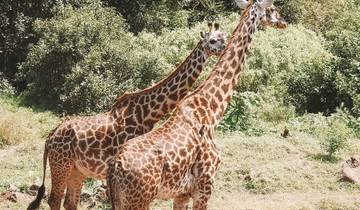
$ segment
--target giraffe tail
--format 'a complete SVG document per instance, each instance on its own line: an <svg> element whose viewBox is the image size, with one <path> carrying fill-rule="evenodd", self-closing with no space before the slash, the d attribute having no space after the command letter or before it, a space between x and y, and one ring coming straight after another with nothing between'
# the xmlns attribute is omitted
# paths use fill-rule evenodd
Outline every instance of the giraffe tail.
<svg viewBox="0 0 360 210"><path fill-rule="evenodd" d="M117 163L113 162L109 164L109 168L107 174L107 184L109 192L109 197L111 201L112 209L115 210L123 210L127 209L124 206L124 201L121 201L121 199L124 199L126 195L121 191L123 190L119 190L119 186L116 186L116 181L113 176L120 175L122 175L122 173L118 171L118 167L122 167L121 163Z"/></svg>
<svg viewBox="0 0 360 210"><path fill-rule="evenodd" d="M41 201L44 196L45 192L45 185L46 169L48 153L47 144L45 144L45 148L43 156L43 177L42 184L38 190L37 196L36 196L35 200L32 201L29 205L27 209L28 210L35 210L39 208Z"/></svg>

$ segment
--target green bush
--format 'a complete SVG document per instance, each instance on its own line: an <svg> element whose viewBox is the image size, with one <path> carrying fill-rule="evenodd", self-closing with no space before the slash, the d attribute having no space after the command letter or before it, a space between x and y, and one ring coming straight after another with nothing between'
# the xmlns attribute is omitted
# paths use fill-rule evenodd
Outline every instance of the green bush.
<svg viewBox="0 0 360 210"><path fill-rule="evenodd" d="M91 4L78 8L67 6L55 17L49 20L40 20L36 22L35 27L41 38L37 44L32 47L25 62L21 63L19 76L27 80L28 84L27 96L38 104L43 104L48 107L69 113L86 112L97 112L106 109L116 97L127 90L132 90L141 85L146 86L159 77L170 66L162 60L158 53L154 53L149 49L145 49L137 43L135 37L127 31L122 18L112 9L104 7L100 4Z"/></svg>
<svg viewBox="0 0 360 210"><path fill-rule="evenodd" d="M183 28L171 31L166 29L160 34L145 32L140 33L136 36L126 31L126 26L123 22L122 18L116 15L113 9L106 8L96 4L91 4L76 9L67 5L59 15L49 20L38 21L35 26L41 37L38 43L32 47L25 62L20 67L21 71L19 75L29 82L26 95L36 104L42 103L47 107L63 112L72 113L82 112L86 113L102 111L109 107L115 98L126 91L130 91L147 87L152 83L161 79L178 64L182 62L196 45L199 40L200 31L207 30L207 24L200 23L191 28ZM224 27L228 32L231 27L236 16L223 19ZM207 69L211 68L215 58L209 64Z"/></svg>
<svg viewBox="0 0 360 210"><path fill-rule="evenodd" d="M185 1L165 0L156 1L148 0L104 0L108 5L114 7L125 18L126 22L129 26L129 30L134 33L137 34L145 31L160 34L163 28L173 29L186 27L188 25L188 21L189 11L184 9Z"/></svg>
<svg viewBox="0 0 360 210"><path fill-rule="evenodd" d="M285 19L291 23L299 23L303 24L307 28L313 31L326 33L326 32L335 28L348 28L353 26L358 20L356 16L358 11L358 5L357 0L320 0L316 1L310 0L279 0L274 3L276 4L285 18Z"/></svg>
<svg viewBox="0 0 360 210"><path fill-rule="evenodd" d="M254 40L250 55L247 61L247 68L242 76L241 84L238 89L240 91L252 91L259 92L265 101L274 100L270 97L275 97L275 100L281 103L285 106L295 106L297 113L312 112L317 112L332 113L341 102L335 80L336 74L336 64L332 61L336 59L326 48L325 41L322 37L300 25L294 25L283 31L268 29L264 31L260 31ZM270 90L274 93L267 99L266 92Z"/></svg>
<svg viewBox="0 0 360 210"><path fill-rule="evenodd" d="M325 128L323 132L321 134L320 132L320 137L323 140L321 144L323 148L329 157L332 157L341 150L345 148L347 145L347 141L350 136L351 130L347 127L345 123L339 120L334 120L336 121L331 122L329 126L330 127Z"/></svg>
<svg viewBox="0 0 360 210"><path fill-rule="evenodd" d="M359 94L360 90L359 84L360 78L359 72L360 64L360 38L360 18L359 1L355 0L345 1L347 0L322 0L318 1L304 0L279 0L277 4L287 19L294 23L300 23L310 30L321 33L325 38L327 47L333 55L337 57L336 61L332 62L328 68L330 74L324 77L328 79L322 87L316 86L316 90L308 93L309 97L296 100L309 100L309 98L314 98L322 101L313 101L311 107L302 107L297 106L297 110L314 112L314 107L319 107L325 104L332 104L327 109L321 111L330 113L334 112L336 107L343 103L345 107L352 111L352 115L360 116ZM309 87L314 84L300 82L297 86ZM320 91L325 91L324 95Z"/></svg>
<svg viewBox="0 0 360 210"><path fill-rule="evenodd" d="M218 129L225 131L248 131L252 126L252 121L254 109L260 105L260 100L261 100L259 96L252 92L245 92L241 93L239 92L235 92L225 114L224 118L220 124Z"/></svg>
<svg viewBox="0 0 360 210"><path fill-rule="evenodd" d="M15 93L15 89L4 77L3 79L1 72L0 74L0 96L13 96Z"/></svg>
<svg viewBox="0 0 360 210"><path fill-rule="evenodd" d="M321 112L327 115L334 113L337 107L340 106L343 100L343 96L339 91L336 84L336 72L333 63L324 61L326 62L316 62L309 64L305 64L300 67L299 70L290 75L286 82L288 87L287 90L288 95L287 100L296 107L297 112L302 114L306 112L315 113Z"/></svg>
<svg viewBox="0 0 360 210"><path fill-rule="evenodd" d="M337 32L333 31L331 32L333 40L331 43L331 49L339 58L337 63L336 82L337 87L347 100L343 100L344 105L350 110L351 110L353 115L360 117L360 24L358 24L357 27L352 30L345 30ZM360 11L359 13L359 19L360 17ZM328 35L331 33L329 31Z"/></svg>

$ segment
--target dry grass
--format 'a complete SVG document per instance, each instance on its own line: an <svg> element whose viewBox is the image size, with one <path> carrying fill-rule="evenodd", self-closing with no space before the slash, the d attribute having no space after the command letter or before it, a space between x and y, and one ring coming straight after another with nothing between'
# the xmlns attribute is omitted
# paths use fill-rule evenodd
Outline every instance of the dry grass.
<svg viewBox="0 0 360 210"><path fill-rule="evenodd" d="M222 157L222 164L216 178L213 197L210 201L210 209L218 210L231 209L240 210L244 209L269 210L350 210L360 209L360 186L339 181L341 177L340 170L341 162L351 154L360 154L360 139L353 139L349 142L351 146L338 154L336 159L329 161L322 158L323 152L321 145L321 139L295 130L291 130L292 136L286 139L281 137L279 132L259 137L250 137L237 134L230 136L219 136L216 141ZM10 105L1 111L0 123L6 126L10 123L4 123L3 119L13 119L21 128L26 127L32 138L19 138L20 143L14 146L10 146L0 150L0 164L2 168L0 174L0 193L5 190L11 184L15 185L22 191L26 191L29 186L35 183L40 185L42 173L42 156L44 140L41 136L48 129L57 124L49 119L58 120L54 118L43 117L40 113L32 113L29 109L14 108ZM28 196L20 199L15 203L0 200L0 209L24 209L32 198ZM157 201L152 205L152 209L171 209L172 201ZM110 208L107 204L98 203L93 209L103 209ZM80 209L87 209L89 203L82 203ZM47 191L50 188L49 174L46 181ZM87 186L83 191L92 192L91 186ZM45 201L42 205L42 209L49 209ZM12 133L17 127L10 127L8 132ZM45 118L49 120L40 121Z"/></svg>
<svg viewBox="0 0 360 210"><path fill-rule="evenodd" d="M0 148L4 147L4 146L17 144L23 141L27 141L33 139L40 138L45 135L58 120L54 115L49 112L41 112L35 113L31 108L27 108L21 107L12 99L8 99L0 98Z"/></svg>
<svg viewBox="0 0 360 210"><path fill-rule="evenodd" d="M210 209L220 210L227 209L292 210L296 209L301 210L350 209L360 209L360 186L339 181L341 160L351 154L360 152L360 141L356 139L352 140L353 149L344 152L338 156L339 161L331 162L323 161L315 157L321 152L320 141L310 136L300 133L293 133L292 137L285 139L276 134L262 137L247 137L239 135L218 137L217 143L222 154L222 164L216 179L213 197L210 202ZM5 186L10 183L25 187L35 183L40 183L41 173L41 160L43 141L31 141L1 152L9 152L6 156L0 155L0 164L6 166L1 173L1 185ZM28 203L28 199L15 204L7 202L0 203L0 209L23 209ZM151 209L171 209L171 201L156 201ZM100 203L93 209L105 209L106 205ZM80 209L87 209L89 204L83 203ZM48 209L47 204L43 201L43 208ZM47 190L49 190L50 180L47 180ZM5 158L12 155L13 159Z"/></svg>

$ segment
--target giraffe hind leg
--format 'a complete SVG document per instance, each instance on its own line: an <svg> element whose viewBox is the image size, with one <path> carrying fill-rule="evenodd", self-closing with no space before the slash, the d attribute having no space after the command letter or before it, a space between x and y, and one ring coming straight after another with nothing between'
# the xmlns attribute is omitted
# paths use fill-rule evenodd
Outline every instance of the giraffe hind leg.
<svg viewBox="0 0 360 210"><path fill-rule="evenodd" d="M188 210L190 208L189 205L191 196L187 194L183 194L183 195L178 196L174 198L173 209L174 210Z"/></svg>
<svg viewBox="0 0 360 210"><path fill-rule="evenodd" d="M76 210L80 199L81 187L82 189L83 181L84 181L86 177L75 167L74 166L69 177L67 180L67 186L64 204L64 208L67 210Z"/></svg>
<svg viewBox="0 0 360 210"><path fill-rule="evenodd" d="M67 180L71 173L71 171L74 165L72 161L69 159L56 160L56 159L49 158L51 174L51 192L49 197L48 202L49 205L51 210L60 210L62 197L63 198Z"/></svg>
<svg viewBox="0 0 360 210"><path fill-rule="evenodd" d="M207 210L208 208L208 202L211 196L212 190L212 181L210 180L203 180L199 182L198 189L197 189L193 197L193 210Z"/></svg>

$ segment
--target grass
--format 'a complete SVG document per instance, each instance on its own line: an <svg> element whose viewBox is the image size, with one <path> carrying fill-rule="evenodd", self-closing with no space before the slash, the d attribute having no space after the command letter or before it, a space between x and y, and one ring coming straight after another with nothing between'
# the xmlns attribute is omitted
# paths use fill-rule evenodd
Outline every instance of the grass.
<svg viewBox="0 0 360 210"><path fill-rule="evenodd" d="M48 131L58 122L58 118L50 112L40 112L36 113L33 109L19 106L20 102L15 99L8 99L0 97L0 148L10 145L14 145L26 140L27 141L29 140L42 138L43 136L47 135Z"/></svg>
<svg viewBox="0 0 360 210"><path fill-rule="evenodd" d="M283 139L280 135L281 130L261 136L251 137L239 134L227 135L219 135L216 141L222 157L222 163L215 182L213 195L210 201L210 209L220 210L224 209L307 210L360 209L360 186L340 181L341 177L340 169L342 161L353 154L360 154L360 139L351 139L347 142L351 145L337 154L335 159L329 159L321 146L323 140L316 135L312 135L302 131L294 129L290 126L291 137ZM26 136L30 138L19 138L13 146L6 146L0 150L0 164L2 168L0 174L0 193L6 190L10 184L17 186L20 191L26 192L29 186L35 183L40 185L42 176L42 157L44 142L43 136L54 126L58 123L58 119L50 113L35 112L28 108L21 108L11 102L2 100L0 104L1 115L0 122L4 119L11 120L27 132ZM0 209L24 209L33 197L26 196L15 203L0 200ZM155 201L151 209L171 209L172 201ZM98 186L99 182L88 180L82 192L94 193L94 186ZM109 209L109 204L97 202L93 209ZM90 203L82 203L79 209L87 209ZM50 189L49 174L46 181L46 190ZM42 209L48 209L47 203L43 200ZM9 133L14 132L18 128L10 126ZM10 116L15 119L8 118L3 116Z"/></svg>

